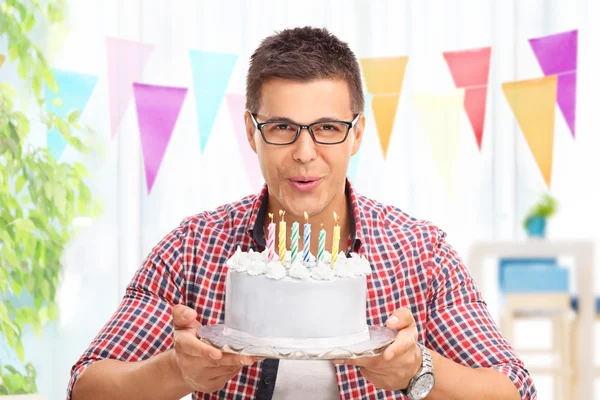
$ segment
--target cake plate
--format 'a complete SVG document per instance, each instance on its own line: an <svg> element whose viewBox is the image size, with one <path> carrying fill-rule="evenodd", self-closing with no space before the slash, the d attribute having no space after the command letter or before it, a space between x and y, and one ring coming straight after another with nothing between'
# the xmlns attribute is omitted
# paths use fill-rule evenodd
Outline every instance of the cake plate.
<svg viewBox="0 0 600 400"><path fill-rule="evenodd" d="M286 348L273 346L255 345L224 335L225 324L201 326L197 332L197 337L224 352L241 355L277 359L304 360L332 360L353 359L376 356L382 353L394 340L398 332L390 328L377 326L368 326L370 339L356 344L346 346L311 349Z"/></svg>

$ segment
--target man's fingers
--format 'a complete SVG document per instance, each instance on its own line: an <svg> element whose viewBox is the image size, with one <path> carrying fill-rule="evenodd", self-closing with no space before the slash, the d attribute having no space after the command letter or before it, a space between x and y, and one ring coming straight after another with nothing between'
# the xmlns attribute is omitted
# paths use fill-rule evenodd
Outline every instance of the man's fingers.
<svg viewBox="0 0 600 400"><path fill-rule="evenodd" d="M336 364L352 365L357 366L369 368L379 368L383 365L384 361L381 355L373 357L365 357L354 359L338 360L334 360L333 363Z"/></svg>
<svg viewBox="0 0 600 400"><path fill-rule="evenodd" d="M173 307L172 312L173 321L175 330L179 330L189 328L195 328L200 324L196 319L197 314L196 311L182 304L178 304Z"/></svg>
<svg viewBox="0 0 600 400"><path fill-rule="evenodd" d="M404 329L416 323L410 311L406 308L400 308L393 313L388 319L386 323L387 327L392 329L399 330Z"/></svg>
<svg viewBox="0 0 600 400"><path fill-rule="evenodd" d="M383 360L390 361L396 357L406 352L410 347L415 345L417 341L418 336L416 327L412 327L407 329L402 330L398 333L394 342L389 345L385 350L383 354Z"/></svg>
<svg viewBox="0 0 600 400"><path fill-rule="evenodd" d="M210 345L205 343L199 339L192 332L183 332L175 336L175 348L178 353L196 357L202 357L214 361L221 360L223 356L222 352Z"/></svg>

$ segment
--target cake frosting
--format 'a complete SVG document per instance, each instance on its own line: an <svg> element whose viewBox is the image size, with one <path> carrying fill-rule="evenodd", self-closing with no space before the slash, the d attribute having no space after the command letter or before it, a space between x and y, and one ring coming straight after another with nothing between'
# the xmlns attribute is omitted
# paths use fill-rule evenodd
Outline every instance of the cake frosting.
<svg viewBox="0 0 600 400"><path fill-rule="evenodd" d="M321 263L312 256L307 266L298 259L292 264L289 251L282 262L277 258L269 261L267 252L243 252L239 247L227 262L228 271L226 281L225 312L225 323L224 334L252 345L305 349L316 349L351 345L369 340L369 332L366 320L367 275L371 274L371 267L365 257L353 253L348 257L341 253L332 269L331 254L325 253Z"/></svg>

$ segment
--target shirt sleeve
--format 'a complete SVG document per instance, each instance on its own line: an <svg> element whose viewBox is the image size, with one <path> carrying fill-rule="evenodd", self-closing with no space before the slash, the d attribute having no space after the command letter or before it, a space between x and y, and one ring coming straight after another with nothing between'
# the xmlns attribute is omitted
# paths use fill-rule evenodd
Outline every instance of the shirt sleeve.
<svg viewBox="0 0 600 400"><path fill-rule="evenodd" d="M510 345L501 333L490 315L486 304L483 300L462 260L445 240L445 234L439 230L433 249L432 265L428 297L428 318L426 328L426 346L446 357L464 365L476 368L489 368L497 370L507 376L518 389L523 400L533 400L537 398L536 390L530 375Z"/></svg>
<svg viewBox="0 0 600 400"><path fill-rule="evenodd" d="M72 391L77 380L88 367L97 360L114 359L124 361L140 361L163 352L172 347L172 321L171 310L174 305L182 302L185 297L183 293L182 248L179 230L175 230L165 237L150 253L132 279L118 308L84 353L71 369L71 376L67 391L67 400L71 399Z"/></svg>

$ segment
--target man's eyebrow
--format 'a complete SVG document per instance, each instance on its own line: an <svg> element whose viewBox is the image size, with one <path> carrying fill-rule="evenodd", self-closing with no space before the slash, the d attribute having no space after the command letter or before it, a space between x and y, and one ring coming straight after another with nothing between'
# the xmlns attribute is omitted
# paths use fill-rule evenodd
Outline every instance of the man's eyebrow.
<svg viewBox="0 0 600 400"><path fill-rule="evenodd" d="M265 123L278 122L293 123L291 124L303 125L287 117L282 117L274 116L265 121ZM331 121L336 121L340 120L339 118L329 117L322 117L310 123L317 123Z"/></svg>

